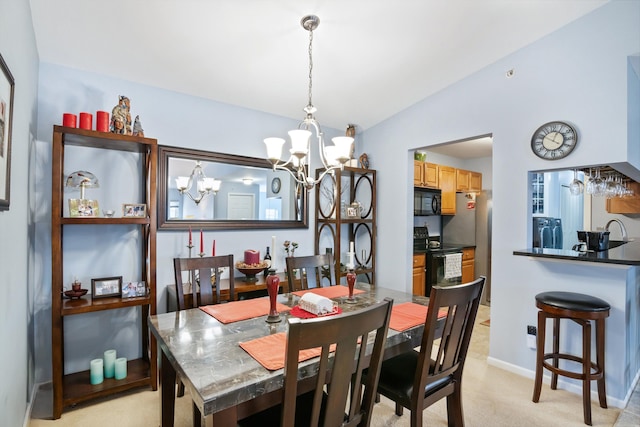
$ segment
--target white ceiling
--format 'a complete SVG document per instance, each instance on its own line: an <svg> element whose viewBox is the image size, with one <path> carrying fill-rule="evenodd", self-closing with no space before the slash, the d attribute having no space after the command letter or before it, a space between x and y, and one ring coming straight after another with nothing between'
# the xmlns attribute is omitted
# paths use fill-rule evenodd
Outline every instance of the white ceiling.
<svg viewBox="0 0 640 427"><path fill-rule="evenodd" d="M374 125L432 94L536 40L604 4L609 0L355 0L111 0L107 2L83 0L30 0L40 61L98 73L292 118L302 118L308 90L308 33L299 24L305 14L317 14L322 22L314 33L313 54L313 103L318 109L316 116L322 125L342 130L349 123L355 123L359 132Z"/></svg>

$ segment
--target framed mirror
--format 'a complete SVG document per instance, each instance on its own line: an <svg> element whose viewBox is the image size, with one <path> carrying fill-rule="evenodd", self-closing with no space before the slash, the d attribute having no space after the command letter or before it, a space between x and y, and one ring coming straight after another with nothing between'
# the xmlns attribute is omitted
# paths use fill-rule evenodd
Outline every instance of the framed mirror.
<svg viewBox="0 0 640 427"><path fill-rule="evenodd" d="M189 227L207 229L253 229L308 228L308 194L287 171L274 171L266 159L166 146L159 146L158 157L159 180L158 215L158 229L185 229Z"/></svg>

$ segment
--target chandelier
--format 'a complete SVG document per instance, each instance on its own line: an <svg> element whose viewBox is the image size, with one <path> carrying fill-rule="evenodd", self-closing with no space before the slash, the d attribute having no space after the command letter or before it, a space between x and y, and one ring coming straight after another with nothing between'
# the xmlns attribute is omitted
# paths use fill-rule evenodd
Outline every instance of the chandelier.
<svg viewBox="0 0 640 427"><path fill-rule="evenodd" d="M187 195L197 205L209 194L215 194L219 191L222 181L207 177L202 169L201 162L196 160L196 164L189 177L183 176L176 177L176 186L181 195ZM195 181L198 195L195 197L190 191Z"/></svg>
<svg viewBox="0 0 640 427"><path fill-rule="evenodd" d="M301 19L301 26L309 32L309 44L308 48L309 62L308 104L304 109L306 114L296 130L288 131L291 141L290 157L286 162L280 159L285 142L283 138L271 137L264 140L267 150L267 158L273 166L273 170L279 169L288 171L292 175L296 182L304 186L307 190L311 190L326 174L338 168L342 169L344 165L350 158L351 147L353 143L353 138L348 136L332 137L333 145L325 145L323 135L319 124L313 115L317 111L312 102L312 78L313 64L312 53L313 31L319 26L319 18L314 15L307 15ZM313 133L318 144L319 156L324 170L315 181L307 169L307 165L311 165L311 137Z"/></svg>

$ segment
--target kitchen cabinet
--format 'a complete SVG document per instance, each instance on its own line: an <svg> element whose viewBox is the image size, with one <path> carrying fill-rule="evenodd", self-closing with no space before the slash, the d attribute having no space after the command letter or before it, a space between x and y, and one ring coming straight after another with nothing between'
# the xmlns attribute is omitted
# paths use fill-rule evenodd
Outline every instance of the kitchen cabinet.
<svg viewBox="0 0 640 427"><path fill-rule="evenodd" d="M52 148L51 266L51 287L53 418L60 418L64 408L83 402L134 388L147 386L157 391L157 354L155 340L151 339L148 330L148 316L156 313L156 247L157 141L153 139L58 126L54 126ZM65 191L65 173L72 172L65 169L65 148L79 153L85 158L96 158L113 154L115 150L132 162L113 168L113 174L135 163L140 166L132 173L138 181L127 184L140 186L141 198L138 203L147 205L144 216L87 217L65 216L64 208L68 195ZM122 314L124 308L139 308L135 315L141 327L140 342L142 357L128 361L126 378L118 380L106 377L101 384L91 385L89 370L69 373L65 371L65 347L71 340L77 347L84 334L65 334L64 322L67 316L80 316L101 311L109 311L109 316L117 317ZM129 261L141 275L128 280L145 282L148 289L147 296L122 298L121 295L97 298L87 295L74 299L65 299L63 293L65 281L69 282L71 264L81 262L88 264L95 263L94 252L87 251L95 242L92 234L98 228L107 229L111 238L102 243L102 263L109 263L109 252L113 251L108 242L131 239L135 234L135 256ZM109 176L103 176L99 184L104 188L109 188ZM95 335L96 331L87 331L87 335ZM118 271L118 266L114 265L114 271Z"/></svg>
<svg viewBox="0 0 640 427"><path fill-rule="evenodd" d="M413 281L412 294L419 296L425 296L426 272L426 254L413 254Z"/></svg>
<svg viewBox="0 0 640 427"><path fill-rule="evenodd" d="M466 170L456 169L456 192L469 192L469 186L470 172Z"/></svg>
<svg viewBox="0 0 640 427"><path fill-rule="evenodd" d="M439 166L437 164L425 162L414 160L414 186L419 187L434 188L438 188L438 170Z"/></svg>
<svg viewBox="0 0 640 427"><path fill-rule="evenodd" d="M366 281L375 285L376 257L376 171L371 169L344 167L343 171L338 169L330 173L325 174L319 184L315 187L316 204L315 215L315 254L321 254L329 250L334 254L336 279L340 280L347 273L345 269L341 268L341 261L348 262L349 242L354 242L354 253L355 270L359 281ZM348 216L345 208L357 201L360 205L355 216ZM316 180L320 177L325 169L316 169Z"/></svg>
<svg viewBox="0 0 640 427"><path fill-rule="evenodd" d="M482 190L482 174L478 172L475 172L471 171L469 177L469 191L472 192L481 192Z"/></svg>
<svg viewBox="0 0 640 427"><path fill-rule="evenodd" d="M475 280L475 248L463 248L462 257L462 283L467 283Z"/></svg>
<svg viewBox="0 0 640 427"><path fill-rule="evenodd" d="M626 186L630 189L634 191L634 196L607 198L606 203L606 212L614 214L629 214L640 213L640 184L636 182L631 182Z"/></svg>
<svg viewBox="0 0 640 427"><path fill-rule="evenodd" d="M441 215L455 215L456 211L456 169L452 167L439 165L439 183L441 191Z"/></svg>

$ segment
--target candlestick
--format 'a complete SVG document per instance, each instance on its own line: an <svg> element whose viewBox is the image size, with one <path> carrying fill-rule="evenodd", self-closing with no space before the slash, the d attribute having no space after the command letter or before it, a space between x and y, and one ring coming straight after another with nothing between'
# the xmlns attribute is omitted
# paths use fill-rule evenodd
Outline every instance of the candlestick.
<svg viewBox="0 0 640 427"><path fill-rule="evenodd" d="M212 256L216 256L216 241L214 238L213 242L212 251Z"/></svg>
<svg viewBox="0 0 640 427"><path fill-rule="evenodd" d="M200 254L203 254L204 252L204 247L203 232L201 228L200 233Z"/></svg>
<svg viewBox="0 0 640 427"><path fill-rule="evenodd" d="M190 247L192 244L192 230L190 225L189 227L189 236L188 243Z"/></svg>
<svg viewBox="0 0 640 427"><path fill-rule="evenodd" d="M355 267L355 263L354 260L355 252L348 252L349 259L348 263L347 268L352 269L356 268Z"/></svg>
<svg viewBox="0 0 640 427"><path fill-rule="evenodd" d="M271 246L271 257L272 257L270 270L271 269L272 269L277 272L277 265L276 261L277 259L276 240L276 236L272 236L271 241L272 239Z"/></svg>

